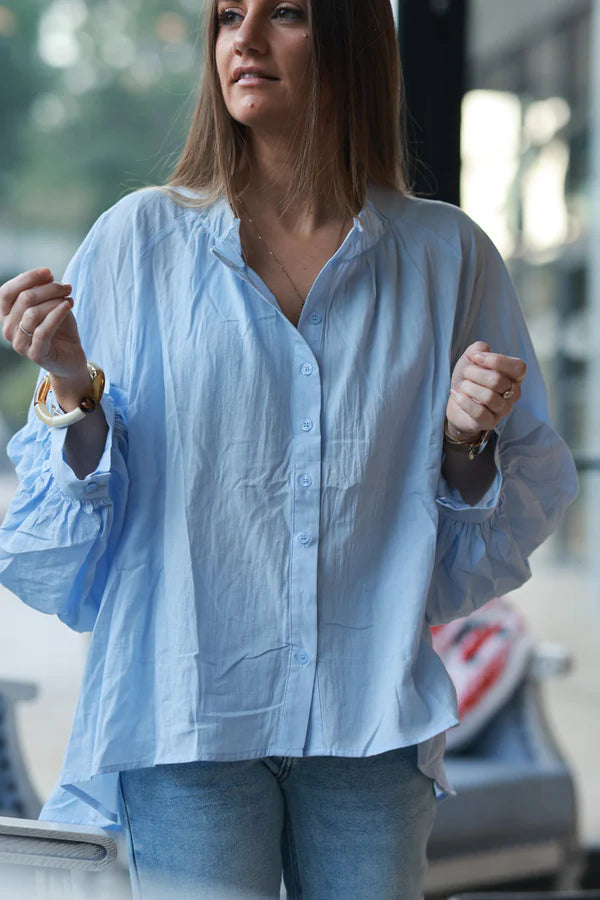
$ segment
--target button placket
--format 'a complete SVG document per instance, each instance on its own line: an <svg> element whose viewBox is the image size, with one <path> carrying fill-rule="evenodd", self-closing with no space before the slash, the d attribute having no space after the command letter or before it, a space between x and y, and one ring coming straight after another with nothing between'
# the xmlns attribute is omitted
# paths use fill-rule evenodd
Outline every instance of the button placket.
<svg viewBox="0 0 600 900"><path fill-rule="evenodd" d="M312 340L299 333L293 361L293 414L292 425L294 433L293 447L292 512L290 590L292 665L290 669L288 687L288 702L296 711L296 719L286 720L286 740L293 746L303 746L307 732L314 686L317 644L317 572L320 506L321 433L320 428L321 404L321 383L318 361L311 355L312 345L318 346L320 339L315 335Z"/></svg>

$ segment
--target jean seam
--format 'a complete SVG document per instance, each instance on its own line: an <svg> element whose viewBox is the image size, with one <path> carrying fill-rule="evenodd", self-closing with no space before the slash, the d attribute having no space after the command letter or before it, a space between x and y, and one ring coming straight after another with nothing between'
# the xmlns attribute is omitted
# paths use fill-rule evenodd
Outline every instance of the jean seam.
<svg viewBox="0 0 600 900"><path fill-rule="evenodd" d="M294 763L294 757L284 757L283 761L278 777L278 781L280 785L283 785L291 773L291 770Z"/></svg>
<svg viewBox="0 0 600 900"><path fill-rule="evenodd" d="M293 893L290 895L288 891L289 900L302 900L302 892L300 884L300 876L296 853L290 816L288 811L285 824L284 832L285 840L287 845L289 864L289 875L292 882L291 886Z"/></svg>
<svg viewBox="0 0 600 900"><path fill-rule="evenodd" d="M130 868L133 867L133 873L135 882L135 886L138 893L138 897L142 899L142 892L138 869L133 836L130 820L129 812L125 800L121 777L121 773L119 773L119 785L121 796L122 804L129 836L129 843L131 855Z"/></svg>
<svg viewBox="0 0 600 900"><path fill-rule="evenodd" d="M294 759L293 757L277 756L273 756L269 757L266 757L260 760L274 776L280 786L282 785L289 776ZM275 766L274 760L280 760L279 766Z"/></svg>

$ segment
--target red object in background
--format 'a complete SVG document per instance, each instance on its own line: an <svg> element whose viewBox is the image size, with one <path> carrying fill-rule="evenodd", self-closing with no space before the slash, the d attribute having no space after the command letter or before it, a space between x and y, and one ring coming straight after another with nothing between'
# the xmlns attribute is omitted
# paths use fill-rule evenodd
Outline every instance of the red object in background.
<svg viewBox="0 0 600 900"><path fill-rule="evenodd" d="M447 733L447 749L457 750L469 743L509 698L523 677L528 665L533 646L533 639L522 617L507 597L494 599L469 616L445 625L432 628L433 645L448 671L456 688L460 724Z"/></svg>

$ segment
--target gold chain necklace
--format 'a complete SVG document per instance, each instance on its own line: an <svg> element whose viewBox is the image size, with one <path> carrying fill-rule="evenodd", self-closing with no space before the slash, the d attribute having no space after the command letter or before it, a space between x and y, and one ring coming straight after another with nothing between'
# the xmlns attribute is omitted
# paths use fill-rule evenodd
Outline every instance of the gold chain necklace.
<svg viewBox="0 0 600 900"><path fill-rule="evenodd" d="M291 277L284 265L274 252L270 248L260 232L256 223L249 213L246 207L239 201L242 210L253 227L259 240L260 240L267 252L280 269L282 273L288 280L300 302L300 312L305 304L306 297L303 297L296 284ZM341 245L345 221L342 222L338 239L334 253L338 250Z"/></svg>

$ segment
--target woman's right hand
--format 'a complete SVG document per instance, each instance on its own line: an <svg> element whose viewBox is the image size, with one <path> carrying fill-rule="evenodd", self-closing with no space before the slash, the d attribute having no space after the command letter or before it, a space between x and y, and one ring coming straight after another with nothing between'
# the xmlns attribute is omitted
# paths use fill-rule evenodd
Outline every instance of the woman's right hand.
<svg viewBox="0 0 600 900"><path fill-rule="evenodd" d="M19 275L0 286L0 313L2 320L4 337L10 342L16 352L32 361L50 373L53 387L60 405L65 409L74 408L82 397L88 393L89 385L86 357L81 344L75 319L72 312L73 302L70 285L55 282L49 268L30 270Z"/></svg>

